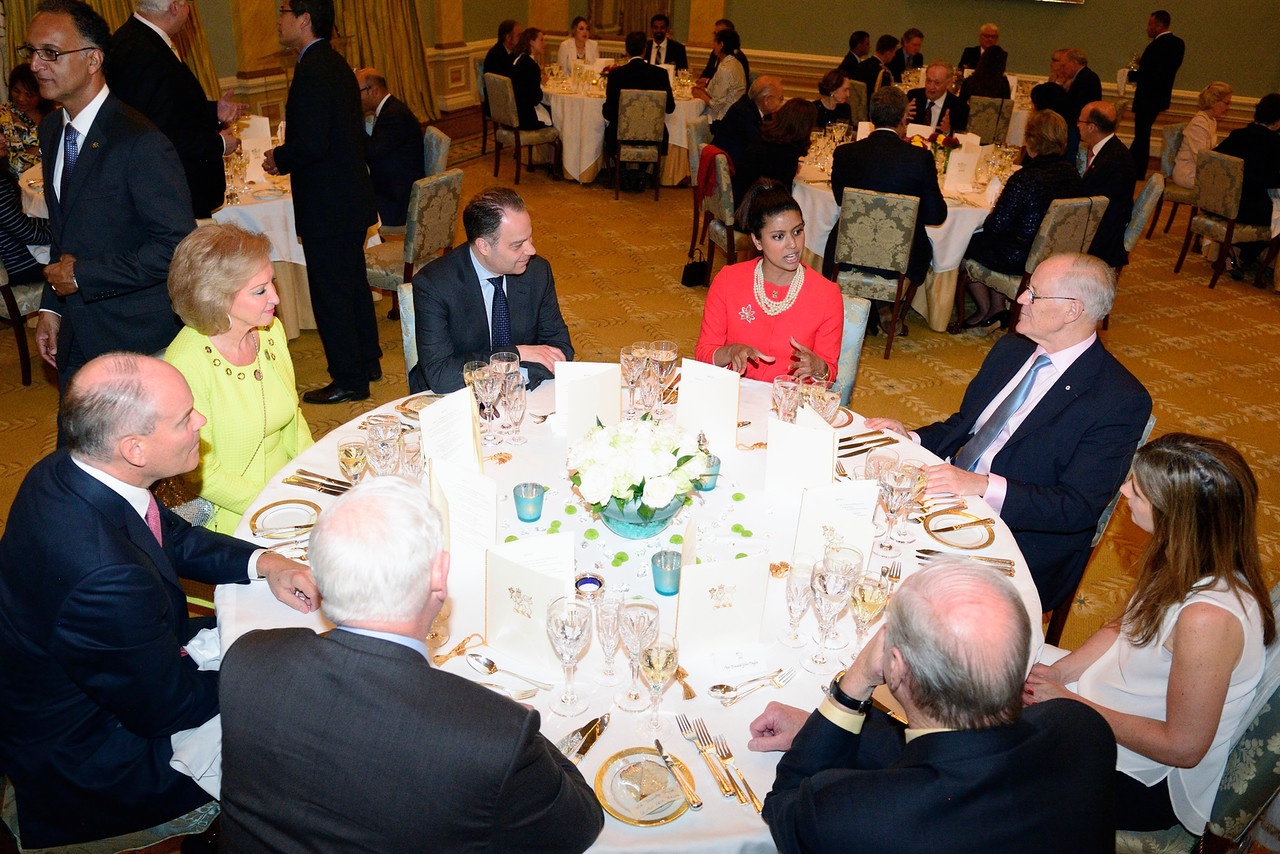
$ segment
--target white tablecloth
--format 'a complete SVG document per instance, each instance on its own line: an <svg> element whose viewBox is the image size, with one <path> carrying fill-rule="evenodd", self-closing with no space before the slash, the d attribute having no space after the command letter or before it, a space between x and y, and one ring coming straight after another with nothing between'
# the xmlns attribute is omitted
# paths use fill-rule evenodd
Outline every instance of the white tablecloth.
<svg viewBox="0 0 1280 854"><path fill-rule="evenodd" d="M541 532L555 519L575 535L577 568L601 573L611 589L624 585L658 603L663 627L672 627L678 598L655 595L648 565L654 551L669 545L670 534L682 532L691 512L698 521L699 555L729 557L740 551L762 551L775 560L790 559L798 506L781 506L764 491L764 452L712 448L723 460L718 487L681 512L663 535L641 542L622 540L591 519L570 493L563 466L568 443L554 415L540 426L526 420L527 446L509 449L515 458L504 466L485 466L498 485L499 540ZM683 701L678 684L667 689L663 699L664 745L688 765L707 807L659 828L635 828L609 818L593 852L774 852L767 828L751 809L721 797L696 751L676 733L671 718L677 712L704 717L712 731L726 734L740 767L761 799L770 790L779 755L747 752L748 724L770 700L777 699L804 708L817 707L826 679L803 670L783 690L766 689L727 710L707 696L706 687L721 681L735 682L776 668L794 666L813 649L791 650L774 641L785 624L785 581L771 578L759 648L751 650L765 665L746 673L723 669L723 651L681 648L681 659L699 696ZM302 625L321 631L329 626L319 614L301 615L273 599L263 582L218 587L215 598L224 652L246 630ZM361 417L330 432L274 477L247 512L236 534L250 540L247 521L264 504L286 498L305 499L323 507L334 499L313 491L281 484L280 479L299 467L337 477L336 447L339 440L360 436ZM483 630L484 569L482 560L454 553L450 578L450 648L471 632ZM589 712L569 720L546 711L550 695L542 692L530 700L542 711L543 732L554 741L595 715L608 711L614 688L597 687L589 677L600 672L603 660L593 645L579 667L578 687L590 695ZM590 784L604 759L629 746L652 744L635 730L641 715L613 710L610 728L579 766ZM1003 523L997 523L996 542L982 553L1017 559L1019 567L1013 580L1033 619L1033 659L1042 644L1039 596L1011 535ZM739 431L739 442L749 444L766 438L770 386L754 381L743 381L739 417L752 423ZM510 488L529 479L551 486L539 523L520 523L515 517ZM540 660L524 659L517 649L488 649L488 653L499 665L557 684L562 676ZM548 413L554 408L553 383L545 383L530 395L529 413ZM934 461L930 453L904 440L900 449L904 458ZM481 677L461 659L452 659L443 669L473 679ZM910 546L902 562L905 576L918 569ZM970 512L991 516L980 499L969 499ZM861 416L856 416L841 434L863 432ZM816 630L811 613L802 621L802 633ZM853 625L846 616L838 627L852 639ZM863 457L848 459L850 471L859 471ZM734 524L753 532L750 540L733 531ZM588 540L582 533L589 528L599 532L598 540ZM917 544L922 547L937 545L922 533ZM500 676L488 677L515 687L519 682ZM612 565L619 552L629 555L621 566ZM625 673L624 655L618 655L617 666ZM376 411L394 412L392 403ZM873 557L871 567L885 562Z"/></svg>

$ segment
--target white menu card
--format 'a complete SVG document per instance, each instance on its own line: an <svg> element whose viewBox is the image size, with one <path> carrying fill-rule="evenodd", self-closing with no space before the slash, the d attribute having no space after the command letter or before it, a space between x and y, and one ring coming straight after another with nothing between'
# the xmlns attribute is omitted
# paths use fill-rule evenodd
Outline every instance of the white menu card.
<svg viewBox="0 0 1280 854"><path fill-rule="evenodd" d="M485 637L487 646L501 652L503 658L514 657L533 665L558 670L559 663L552 650L547 636L546 621L548 606L557 598L574 593L574 552L573 537L565 532L528 537L491 546L487 552L485 598Z"/></svg>
<svg viewBox="0 0 1280 854"><path fill-rule="evenodd" d="M597 425L597 420L606 427L616 425L621 417L621 368L618 364L567 361L556 363L554 386L556 409L565 427L565 437L571 445Z"/></svg>
<svg viewBox="0 0 1280 854"><path fill-rule="evenodd" d="M726 450L736 447L739 400L740 376L733 370L686 358L682 360L679 390L679 404L676 410L676 423L694 434L704 433L713 454L718 449Z"/></svg>

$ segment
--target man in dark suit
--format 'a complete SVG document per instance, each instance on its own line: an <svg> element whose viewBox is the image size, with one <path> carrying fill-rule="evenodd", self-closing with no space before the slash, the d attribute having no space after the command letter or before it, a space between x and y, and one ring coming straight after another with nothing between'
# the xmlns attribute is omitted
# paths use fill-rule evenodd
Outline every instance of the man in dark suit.
<svg viewBox="0 0 1280 854"><path fill-rule="evenodd" d="M1059 72L1066 92L1061 101L1062 115L1068 125L1068 144L1064 156L1072 163L1076 162L1080 141L1080 127L1074 121L1089 104L1102 100L1102 86L1099 76L1089 67L1086 53L1078 48L1069 48L1062 51Z"/></svg>
<svg viewBox="0 0 1280 854"><path fill-rule="evenodd" d="M999 34L999 27L993 23L986 23L979 29L979 44L964 48L958 67L962 71L976 68L983 52L990 47L998 44Z"/></svg>
<svg viewBox="0 0 1280 854"><path fill-rule="evenodd" d="M106 80L112 92L127 104L142 113L170 139L183 163L195 218L207 218L224 203L225 185L222 156L238 150L240 143L231 131L223 129L223 123L234 121L244 108L232 103L230 89L216 102L208 99L194 74L177 55L173 40L187 22L191 6L184 0L134 0L135 14L119 28L113 36L105 65Z"/></svg>
<svg viewBox="0 0 1280 854"><path fill-rule="evenodd" d="M1031 627L1025 605L1008 580L964 560L941 559L905 580L887 605L885 624L847 670L833 679L828 696L813 713L771 702L751 726L750 750L787 750L778 765L775 782L764 803L763 817L780 852L892 851L913 854L945 850L966 854L1021 850L1100 854L1114 850L1113 776L1117 750L1109 725L1099 713L1075 699L1057 699L1022 709L1023 678L1031 655ZM871 693L883 683L907 713L907 730L871 705Z"/></svg>
<svg viewBox="0 0 1280 854"><path fill-rule="evenodd" d="M470 199L461 216L468 243L433 261L415 275L413 285L418 363L408 377L411 393L429 389L444 394L464 387L462 368L467 361L488 359L497 350L516 350L530 389L553 376L555 363L573 359L573 346L559 307L550 265L533 247L531 219L520 196L512 190L495 186Z"/></svg>
<svg viewBox="0 0 1280 854"><path fill-rule="evenodd" d="M58 369L60 389L86 361L104 352L123 349L149 353L165 348L181 327L170 305L166 282L172 253L179 241L194 228L190 197L179 159L171 143L149 121L107 91L102 66L110 32L104 20L86 4L72 0L42 3L28 30L32 67L39 81L41 96L64 105L44 119L39 129L46 200L53 240L36 335L37 348L44 360Z"/></svg>
<svg viewBox="0 0 1280 854"><path fill-rule="evenodd" d="M198 463L202 417L181 374L169 364L148 357L116 352L91 361L70 381L60 413L68 446L37 463L26 476L12 506L0 548L0 760L16 791L18 823L24 848L67 845L142 830L176 818L212 800L193 780L170 767L173 734L202 725L217 713L217 671L199 669L183 648L202 626L189 618L180 576L210 584L244 582L262 574L279 600L305 612L319 599L307 569L268 551L254 561L255 546L193 526L157 504L148 489L157 480L190 471Z"/></svg>
<svg viewBox="0 0 1280 854"><path fill-rule="evenodd" d="M644 61L645 38L643 32L635 31L627 35L624 44L629 61L612 72L608 78L602 113L608 123L605 133L605 151L609 154L617 153L617 126L620 97L623 90L642 90L665 91L667 95L665 109L668 114L674 112L675 104L669 77L665 70ZM667 149L668 135L664 127L661 151L664 155Z"/></svg>
<svg viewBox="0 0 1280 854"><path fill-rule="evenodd" d="M506 19L500 23L498 29L497 40L487 53L483 65L483 73L492 73L504 76L509 76L513 58L512 53L524 28L516 21L511 19Z"/></svg>
<svg viewBox="0 0 1280 854"><path fill-rule="evenodd" d="M906 30L902 38L901 45L887 65L894 78L895 82L902 82L903 76L906 70L918 69L923 67L923 56L921 51L924 35L917 27Z"/></svg>
<svg viewBox="0 0 1280 854"><path fill-rule="evenodd" d="M1046 81L1035 86L1031 91L1031 100L1036 111L1051 110L1067 120L1069 128L1071 126L1070 117L1078 116L1078 111L1073 113L1067 105L1066 86L1070 80L1064 71L1068 49L1054 50L1051 55L1049 76Z"/></svg>
<svg viewBox="0 0 1280 854"><path fill-rule="evenodd" d="M1241 198L1237 221L1244 224L1265 225L1271 221L1273 206L1268 190L1280 187L1280 94L1272 93L1263 96L1255 107L1253 120L1250 124L1232 131L1214 150L1243 160L1243 180ZM1238 280L1244 277L1245 269L1254 265L1267 243L1235 243L1240 253L1240 264L1231 269L1231 278Z"/></svg>
<svg viewBox="0 0 1280 854"><path fill-rule="evenodd" d="M893 77L887 66L896 53L899 42L895 36L887 34L878 37L874 54L861 62L852 78L861 82L865 85L869 99L878 89L893 84ZM862 117L854 116L854 121L861 121Z"/></svg>
<svg viewBox="0 0 1280 854"><path fill-rule="evenodd" d="M305 628L252 632L233 644L221 666L223 832L228 851L584 851L604 827L602 810L579 770L539 732L540 714L469 680L432 667L423 641L446 598L449 565L441 518L422 485L397 478L382 478L358 485L327 508L313 530L309 552L326 614L338 627L322 637Z"/></svg>
<svg viewBox="0 0 1280 854"><path fill-rule="evenodd" d="M1128 261L1128 253L1124 247L1124 233L1132 213L1134 174L1133 162L1127 149L1115 135L1117 112L1114 106L1104 101L1096 101L1086 105L1079 115L1078 127L1082 144L1086 150L1086 163L1081 182L1081 193L1086 196L1107 196L1108 204L1089 249L1089 254L1099 257L1112 267L1124 267Z"/></svg>
<svg viewBox="0 0 1280 854"><path fill-rule="evenodd" d="M849 50L841 62L839 68L844 71L847 77L853 78L862 61L870 52L871 46L869 32L860 30L852 33L849 38L848 44Z"/></svg>
<svg viewBox="0 0 1280 854"><path fill-rule="evenodd" d="M333 30L334 9L332 0L284 0L277 23L281 45L301 51L286 101L287 137L283 144L267 152L263 168L270 174L291 174L298 235L306 257L309 292L332 383L303 393L306 403L329 404L368 399L370 382L381 378L381 353L371 292L366 277L363 249L367 233L377 217L372 188L364 157L364 134L360 96L354 74L342 56L333 49L327 38Z"/></svg>
<svg viewBox="0 0 1280 854"><path fill-rule="evenodd" d="M1151 41L1140 58L1138 68L1130 77L1135 86L1132 108L1134 112L1134 139L1129 149L1135 166L1135 178L1140 181L1145 177L1149 162L1150 136L1153 124L1158 114L1169 107L1176 74L1184 58L1185 44L1183 40L1169 32L1171 17L1168 11L1158 10L1150 15L1147 25L1147 35Z"/></svg>
<svg viewBox="0 0 1280 854"><path fill-rule="evenodd" d="M938 185L936 168L932 155L904 140L907 98L901 90L893 86L885 86L870 98L870 116L875 129L866 139L838 146L833 155L831 177L832 189L837 207L841 206L845 188L913 196L921 199L906 277L917 284L923 282L933 255L932 246L925 230L926 226L942 224L947 218L947 208ZM824 251L824 275L833 281L836 277L835 251L839 227L838 223L831 232ZM880 319L873 313L871 333L875 332L881 323L888 324L888 307L882 304L878 306Z"/></svg>
<svg viewBox="0 0 1280 854"><path fill-rule="evenodd" d="M1050 257L1035 270L1029 288L1018 299L1021 309L1015 334L998 340L966 391L959 411L945 420L919 429L916 437L920 444L953 463L929 467L928 491L982 496L1008 525L1030 568L1046 612L1057 607L1074 591L1087 563L1098 519L1128 473L1131 459L1152 410L1148 391L1103 347L1095 328L1110 311L1114 295L1114 275L1106 264L1090 256L1071 254ZM867 421L868 427L908 434L900 422L876 417Z"/></svg>
<svg viewBox="0 0 1280 854"><path fill-rule="evenodd" d="M925 71L925 86L908 91L908 99L914 110L909 112L911 122L927 125L946 136L964 131L967 126L968 110L967 105L947 90L956 70L948 63L936 59Z"/></svg>
<svg viewBox="0 0 1280 854"><path fill-rule="evenodd" d="M385 78L377 69L367 68L356 73L364 113L373 117L372 129L366 141L365 155L379 216L384 226L398 227L406 224L410 191L414 182L425 176L422 124L409 107L389 92Z"/></svg>
<svg viewBox="0 0 1280 854"><path fill-rule="evenodd" d="M678 70L688 68L687 54L684 45L669 37L670 19L664 14L658 13L651 18L651 29L652 37L646 42L643 55L646 61L656 65L671 64Z"/></svg>
<svg viewBox="0 0 1280 854"><path fill-rule="evenodd" d="M729 154L731 163L741 161L749 144L759 136L765 118L772 115L783 103L782 82L778 77L761 75L751 84L746 94L732 105L722 118L711 124L712 144Z"/></svg>
<svg viewBox="0 0 1280 854"><path fill-rule="evenodd" d="M719 59L713 49L705 66L696 83L704 87L716 73L719 63ZM716 34L727 29L736 31L733 21L727 18L717 19L713 27L712 37L714 43ZM739 47L732 51L733 56L741 63L744 75L750 80L749 63L747 56Z"/></svg>

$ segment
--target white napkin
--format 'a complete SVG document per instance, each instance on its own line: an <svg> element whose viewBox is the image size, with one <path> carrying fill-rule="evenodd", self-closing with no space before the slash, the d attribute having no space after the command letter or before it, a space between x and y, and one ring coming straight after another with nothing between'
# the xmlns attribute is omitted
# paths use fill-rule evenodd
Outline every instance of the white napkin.
<svg viewBox="0 0 1280 854"><path fill-rule="evenodd" d="M219 670L222 651L220 636L216 629L205 628L200 630L184 648L200 670Z"/></svg>
<svg viewBox="0 0 1280 854"><path fill-rule="evenodd" d="M906 128L906 138L910 139L915 136L920 136L927 141L934 132L934 128L924 124L909 123Z"/></svg>
<svg viewBox="0 0 1280 854"><path fill-rule="evenodd" d="M174 733L171 737L173 755L169 764L176 770L191 777L198 785L215 799L220 799L221 769L221 737L220 714L198 727Z"/></svg>
<svg viewBox="0 0 1280 854"><path fill-rule="evenodd" d="M992 178L985 191L985 201L988 207L992 207L996 204L1002 191L1003 187L1002 181L997 177Z"/></svg>

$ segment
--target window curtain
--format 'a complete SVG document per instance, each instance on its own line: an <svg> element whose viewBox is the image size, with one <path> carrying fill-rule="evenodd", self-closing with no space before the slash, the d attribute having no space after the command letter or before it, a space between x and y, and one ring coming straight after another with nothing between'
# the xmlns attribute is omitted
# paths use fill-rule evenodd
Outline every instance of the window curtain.
<svg viewBox="0 0 1280 854"><path fill-rule="evenodd" d="M386 77L389 90L408 105L421 121L431 121L439 117L430 87L419 21L414 0L335 0L336 20L340 35L348 37L342 51L353 68L375 67Z"/></svg>

